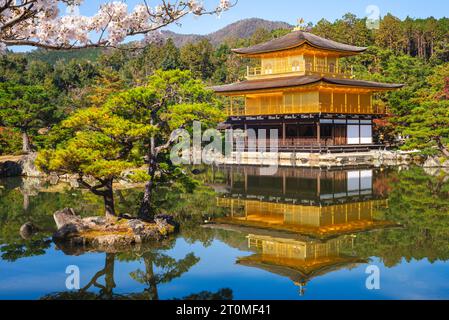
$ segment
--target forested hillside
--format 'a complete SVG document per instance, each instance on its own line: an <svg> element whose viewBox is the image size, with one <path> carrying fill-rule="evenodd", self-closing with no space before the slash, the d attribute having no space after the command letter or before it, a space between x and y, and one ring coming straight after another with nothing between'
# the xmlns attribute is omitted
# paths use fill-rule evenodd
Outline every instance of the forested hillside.
<svg viewBox="0 0 449 320"><path fill-rule="evenodd" d="M35 117L29 130L32 143L37 147L46 142L43 128L51 127L76 109L104 102L107 97L121 90L142 84L155 70L188 69L208 84L227 83L244 79L247 65L255 62L240 58L231 53L231 48L249 46L286 34L290 29L270 30L259 28L249 33L251 37L245 38L233 33L219 33L221 39L219 43L207 37L179 47L170 39L162 43L148 45L144 50L136 51L117 49L79 51L66 53L45 53L38 51L28 54L10 54L0 57L0 114L4 127L0 133L0 154L20 152L20 134L23 129L23 120L8 116L4 106L14 105L19 109L24 105L30 105L30 95L22 95L20 99L9 94L15 85L25 86L33 93L45 91L45 102L54 106L52 115L27 112ZM384 17L378 30L367 29L366 19L347 14L333 23L323 19L314 25L309 24L306 28L315 34L341 42L369 47L366 54L346 59L345 64L353 66L357 78L406 84L405 88L396 92L380 95L376 102L390 107L391 116L384 121L378 122L378 133L391 142L397 142L397 136L409 137L401 147L407 149L419 149L426 154L444 154L448 157L449 129L449 19L416 19L408 18L403 21L389 14ZM243 24L247 29L250 22L258 23L257 20L248 20Z"/></svg>

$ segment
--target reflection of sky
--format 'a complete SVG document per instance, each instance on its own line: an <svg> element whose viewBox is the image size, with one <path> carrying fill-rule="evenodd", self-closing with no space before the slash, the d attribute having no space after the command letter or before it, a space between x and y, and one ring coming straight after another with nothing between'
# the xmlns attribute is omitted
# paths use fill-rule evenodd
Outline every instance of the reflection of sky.
<svg viewBox="0 0 449 320"><path fill-rule="evenodd" d="M298 293L299 289L291 280L259 269L235 265L236 257L252 254L232 248L217 239L207 248L198 243L191 245L179 238L174 248L164 252L174 258L181 259L191 251L202 260L181 277L167 284L158 285L160 299L179 298L206 290L214 292L222 288L232 288L235 299L301 299ZM380 267L381 273L381 291L368 291L365 287L366 276L365 271L366 265L362 265L350 270L345 269L329 273L314 279L307 285L305 299L438 299L449 298L449 275L447 271L448 263L440 262L430 264L427 260L406 262L388 270L377 258L373 258L372 263ZM62 252L51 249L45 255L21 259L15 262L0 261L0 299L12 299L17 298L36 299L50 293L65 290L65 268L69 265L78 265L81 271L81 286L85 285L93 275L104 267L105 254L87 254L79 257L65 256ZM138 261L128 263L116 260L114 279L117 285L115 293L143 292L144 286L131 279L129 273L138 269L145 270L144 264Z"/></svg>

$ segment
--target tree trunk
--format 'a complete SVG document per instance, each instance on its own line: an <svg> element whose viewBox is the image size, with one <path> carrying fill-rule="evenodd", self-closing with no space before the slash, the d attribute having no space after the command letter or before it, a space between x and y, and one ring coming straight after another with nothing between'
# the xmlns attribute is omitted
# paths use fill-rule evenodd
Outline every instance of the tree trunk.
<svg viewBox="0 0 449 320"><path fill-rule="evenodd" d="M114 279L114 272L115 258L115 254L113 254L108 253L106 254L105 271L106 271L104 279L105 279L105 286L103 290L102 289L102 294L106 296L108 299L112 299L113 295L113 290L116 286Z"/></svg>
<svg viewBox="0 0 449 320"><path fill-rule="evenodd" d="M150 160L148 172L150 179L145 185L144 195L142 201L139 212L139 218L146 220L149 220L153 218L152 213L152 200L154 184L154 178L155 176L157 163L153 156L150 156Z"/></svg>
<svg viewBox="0 0 449 320"><path fill-rule="evenodd" d="M445 156L449 158L449 150L443 143L439 137L436 141L438 146L438 148L442 153Z"/></svg>
<svg viewBox="0 0 449 320"><path fill-rule="evenodd" d="M148 220L152 219L152 210L151 206L153 189L154 185L154 179L156 171L157 165L155 139L154 135L150 139L150 148L149 153L147 156L149 161L148 174L150 176L150 180L146 183L145 188L144 194L141 205L139 211L139 218L144 220ZM153 125L155 120L151 119L150 124Z"/></svg>
<svg viewBox="0 0 449 320"><path fill-rule="evenodd" d="M32 151L31 144L28 134L26 131L23 131L22 134L22 149L23 153L28 154Z"/></svg>
<svg viewBox="0 0 449 320"><path fill-rule="evenodd" d="M105 208L105 215L107 219L110 219L116 217L115 207L114 202L113 188L112 184L112 180L108 180L106 185L106 189L103 193L103 196Z"/></svg>
<svg viewBox="0 0 449 320"><path fill-rule="evenodd" d="M158 292L157 283L153 268L153 261L148 258L144 258L144 262L146 267L146 281L149 286L149 288L145 291L147 291L149 295L149 299L154 301L155 300L159 300Z"/></svg>

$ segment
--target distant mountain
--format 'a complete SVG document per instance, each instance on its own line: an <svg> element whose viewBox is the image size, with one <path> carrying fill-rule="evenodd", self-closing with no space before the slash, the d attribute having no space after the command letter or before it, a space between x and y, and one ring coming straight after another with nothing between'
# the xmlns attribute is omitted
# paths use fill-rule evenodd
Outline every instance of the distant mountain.
<svg viewBox="0 0 449 320"><path fill-rule="evenodd" d="M228 38L248 38L252 36L257 29L265 29L269 31L279 29L290 29L294 26L284 22L277 22L254 18L249 19L245 19L231 24L215 32L206 35L188 34L181 34L169 31L162 31L165 39L172 38L176 46L181 47L186 44L192 42L196 42L204 38L209 40L214 45L218 45Z"/></svg>

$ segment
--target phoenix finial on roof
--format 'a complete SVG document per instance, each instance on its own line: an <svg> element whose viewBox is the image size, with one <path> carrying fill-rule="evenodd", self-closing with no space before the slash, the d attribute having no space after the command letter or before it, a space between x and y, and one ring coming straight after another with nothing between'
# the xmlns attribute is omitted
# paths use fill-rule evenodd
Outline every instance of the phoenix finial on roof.
<svg viewBox="0 0 449 320"><path fill-rule="evenodd" d="M305 20L303 18L299 18L297 21L297 26L292 30L295 31L305 30L306 28L305 24Z"/></svg>

